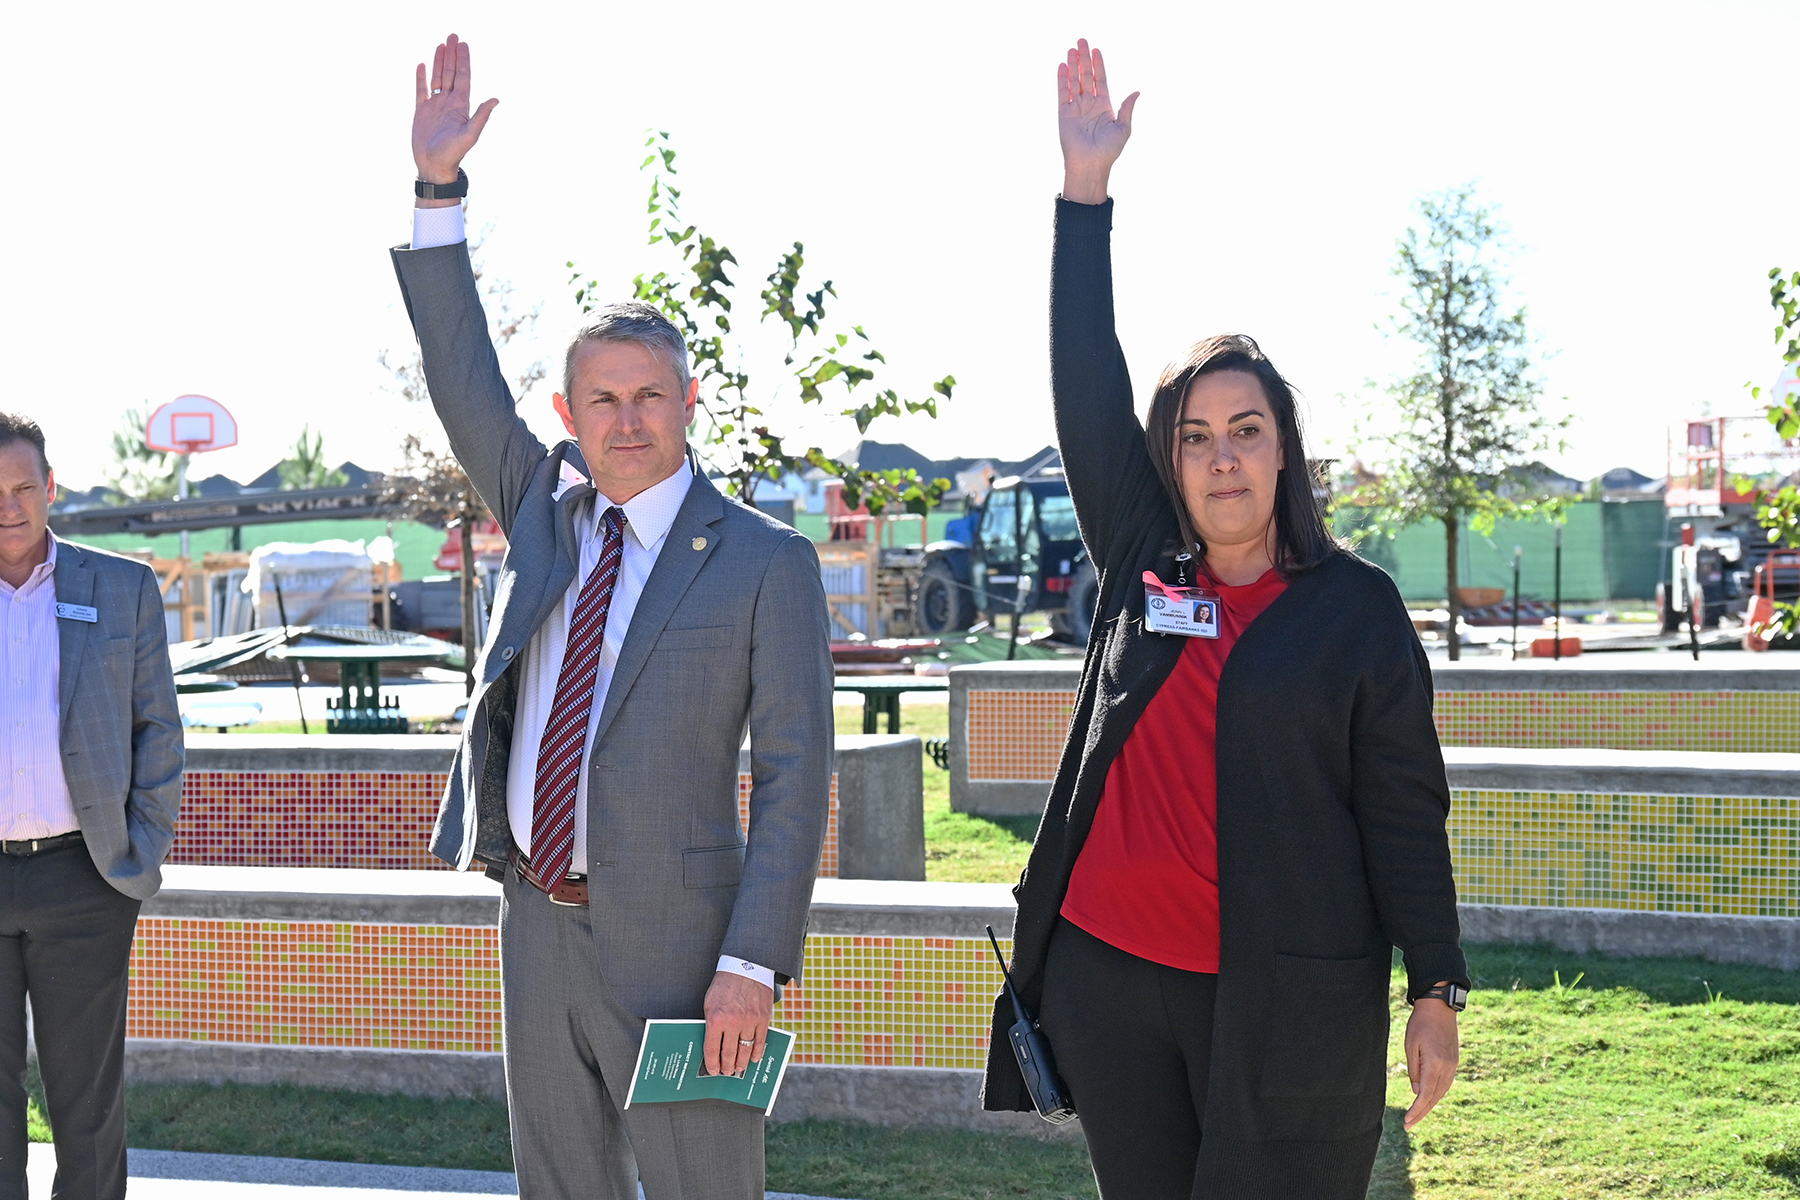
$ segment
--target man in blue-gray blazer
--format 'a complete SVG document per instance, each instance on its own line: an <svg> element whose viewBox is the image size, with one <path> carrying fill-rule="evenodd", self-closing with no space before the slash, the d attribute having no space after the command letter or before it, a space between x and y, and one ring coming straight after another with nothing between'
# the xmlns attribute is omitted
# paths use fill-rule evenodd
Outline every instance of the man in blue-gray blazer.
<svg viewBox="0 0 1800 1200"><path fill-rule="evenodd" d="M25 416L0 413L0 794L0 1198L26 1195L25 1003L28 996L57 1161L55 1194L102 1198L125 1196L126 1154L123 1073L129 955L140 905L161 887L160 869L172 843L183 769L183 737L167 649L163 600L153 572L142 563L55 539L46 526L55 487L40 428Z"/></svg>
<svg viewBox="0 0 1800 1200"><path fill-rule="evenodd" d="M419 172L413 242L392 254L436 409L458 459L509 540L461 747L434 834L433 851L464 870L479 864L503 884L501 943L506 1065L514 1155L522 1198L635 1197L640 1178L649 1200L762 1200L762 1112L713 1099L626 1107L645 1019L705 1019L705 1067L734 1074L761 1057L778 986L800 975L808 909L827 821L833 730L827 610L814 546L791 528L721 496L696 465L685 438L698 395L682 333L652 306L625 303L598 310L570 344L555 408L572 438L546 448L518 415L490 339L462 228L463 161L494 105L470 115L468 48L452 36L419 75L412 147ZM748 836L738 824L738 753L748 731L751 763Z"/></svg>

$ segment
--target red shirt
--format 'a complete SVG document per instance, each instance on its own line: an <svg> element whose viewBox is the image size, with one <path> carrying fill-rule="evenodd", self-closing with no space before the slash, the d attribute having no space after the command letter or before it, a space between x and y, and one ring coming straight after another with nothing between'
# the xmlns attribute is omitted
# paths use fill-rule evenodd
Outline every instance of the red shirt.
<svg viewBox="0 0 1800 1200"><path fill-rule="evenodd" d="M1061 912L1064 917L1105 942L1139 957L1182 970L1217 973L1220 943L1217 856L1216 716L1220 673L1236 640L1285 588L1285 582L1273 568L1250 585L1213 585L1222 598L1220 638L1189 638L1175 668L1149 704L1111 766L1091 831L1075 863Z"/></svg>

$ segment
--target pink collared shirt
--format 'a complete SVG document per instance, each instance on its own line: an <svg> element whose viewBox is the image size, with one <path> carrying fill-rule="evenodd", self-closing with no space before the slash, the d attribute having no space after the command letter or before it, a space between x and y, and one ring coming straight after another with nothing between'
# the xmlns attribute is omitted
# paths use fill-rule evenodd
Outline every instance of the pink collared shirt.
<svg viewBox="0 0 1800 1200"><path fill-rule="evenodd" d="M50 543L47 558L18 589L0 579L0 719L5 725L0 742L0 839L15 841L50 837L76 830L79 826L61 764L59 683L60 679L60 646L54 580L57 551L56 537L47 534Z"/></svg>

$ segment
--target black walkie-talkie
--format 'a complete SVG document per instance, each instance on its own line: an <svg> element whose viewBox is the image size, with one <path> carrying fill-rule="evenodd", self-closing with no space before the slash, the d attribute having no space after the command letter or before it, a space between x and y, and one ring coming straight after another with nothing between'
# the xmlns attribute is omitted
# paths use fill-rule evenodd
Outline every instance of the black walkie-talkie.
<svg viewBox="0 0 1800 1200"><path fill-rule="evenodd" d="M1005 958L1001 953L992 927L987 925L986 930L1002 970L1006 989L1017 1019L1008 1031L1009 1039L1026 1086L1039 1115L1049 1123L1059 1125L1077 1117L1072 1095L1057 1073L1049 1044L1030 1015L1012 982Z"/></svg>

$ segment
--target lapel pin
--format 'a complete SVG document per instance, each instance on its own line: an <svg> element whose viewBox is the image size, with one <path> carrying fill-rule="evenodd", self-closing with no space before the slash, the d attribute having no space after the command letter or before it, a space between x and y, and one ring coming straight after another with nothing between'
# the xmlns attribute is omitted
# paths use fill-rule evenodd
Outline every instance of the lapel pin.
<svg viewBox="0 0 1800 1200"><path fill-rule="evenodd" d="M697 537L692 540L691 545L695 551L703 551L707 544L707 539L703 537Z"/></svg>

